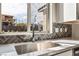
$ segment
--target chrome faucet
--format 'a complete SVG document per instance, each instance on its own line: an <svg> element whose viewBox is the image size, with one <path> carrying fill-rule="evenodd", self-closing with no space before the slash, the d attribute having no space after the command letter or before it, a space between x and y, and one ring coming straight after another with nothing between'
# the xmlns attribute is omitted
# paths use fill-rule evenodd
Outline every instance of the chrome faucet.
<svg viewBox="0 0 79 59"><path fill-rule="evenodd" d="M35 28L36 16L36 14L34 18L33 27L32 38L32 42L36 41L35 40L35 31L34 33Z"/></svg>
<svg viewBox="0 0 79 59"><path fill-rule="evenodd" d="M33 23L33 27L32 38L32 42L36 41L35 40L35 36L34 38L35 34L34 32L35 26Z"/></svg>

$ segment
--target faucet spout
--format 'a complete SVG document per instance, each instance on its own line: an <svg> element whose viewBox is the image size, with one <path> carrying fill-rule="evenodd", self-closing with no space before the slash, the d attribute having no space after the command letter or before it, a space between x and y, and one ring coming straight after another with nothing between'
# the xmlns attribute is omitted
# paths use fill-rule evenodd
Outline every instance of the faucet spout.
<svg viewBox="0 0 79 59"><path fill-rule="evenodd" d="M35 33L34 32L35 28L35 24L34 22L33 24L33 29L32 40L34 43L35 39ZM36 22L36 16L35 14L34 21L35 22Z"/></svg>
<svg viewBox="0 0 79 59"><path fill-rule="evenodd" d="M32 42L36 41L35 40L34 35L35 37L34 29L35 27L33 23L33 27L32 38Z"/></svg>

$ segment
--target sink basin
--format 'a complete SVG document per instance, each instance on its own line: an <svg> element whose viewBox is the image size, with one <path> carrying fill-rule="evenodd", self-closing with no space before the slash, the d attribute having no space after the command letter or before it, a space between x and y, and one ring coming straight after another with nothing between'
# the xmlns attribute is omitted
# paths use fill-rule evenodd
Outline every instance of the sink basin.
<svg viewBox="0 0 79 59"><path fill-rule="evenodd" d="M43 50L46 49L56 47L60 45L55 43L49 42L43 42L41 43L32 43L21 45L19 45L15 46L15 48L18 54L19 55L32 52L37 51Z"/></svg>

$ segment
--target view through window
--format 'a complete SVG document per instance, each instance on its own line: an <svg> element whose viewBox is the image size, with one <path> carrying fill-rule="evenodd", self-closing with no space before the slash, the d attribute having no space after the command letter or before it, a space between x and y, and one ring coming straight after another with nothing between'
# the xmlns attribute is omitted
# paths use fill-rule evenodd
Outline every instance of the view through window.
<svg viewBox="0 0 79 59"><path fill-rule="evenodd" d="M20 3L16 4L12 3L2 3L1 6L1 10L2 24L2 31L5 32L27 32L29 30L31 32L33 29L33 23L35 27L34 30L37 31L46 31L47 27L46 26L46 22L48 18L46 17L48 17L47 14L48 16L47 11L48 13L47 9L48 11L46 4L44 3L31 3L33 4L29 3L30 4L24 3ZM28 29L29 27L30 29Z"/></svg>
<svg viewBox="0 0 79 59"><path fill-rule="evenodd" d="M6 32L8 31L12 32L10 31L27 31L27 26L26 28L27 24L27 4L20 3L18 4L6 3L2 3L2 7L1 5L2 9L1 8L2 12L2 30Z"/></svg>

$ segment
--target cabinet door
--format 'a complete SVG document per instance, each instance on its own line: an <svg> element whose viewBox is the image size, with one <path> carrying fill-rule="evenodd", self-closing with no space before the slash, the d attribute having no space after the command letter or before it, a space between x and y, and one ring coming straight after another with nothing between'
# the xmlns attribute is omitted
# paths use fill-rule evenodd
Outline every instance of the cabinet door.
<svg viewBox="0 0 79 59"><path fill-rule="evenodd" d="M70 50L65 52L55 55L56 56L72 56L72 50Z"/></svg>

